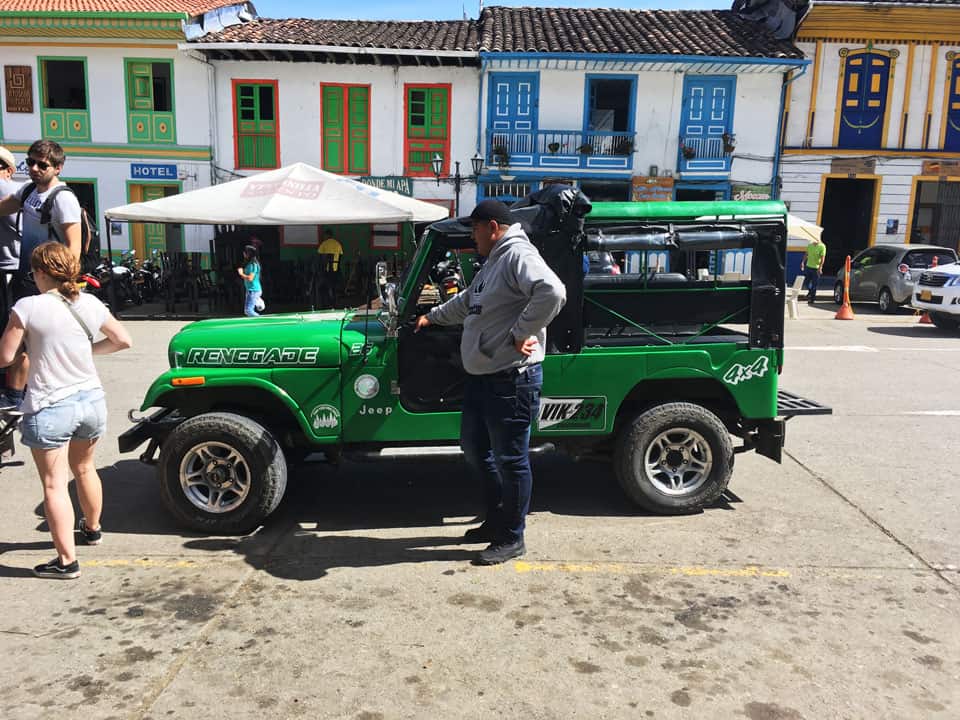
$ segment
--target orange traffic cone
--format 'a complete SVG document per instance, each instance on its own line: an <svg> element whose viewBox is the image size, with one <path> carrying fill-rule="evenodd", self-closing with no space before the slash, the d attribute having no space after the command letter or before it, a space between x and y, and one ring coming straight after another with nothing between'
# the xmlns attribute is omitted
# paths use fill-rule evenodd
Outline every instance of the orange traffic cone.
<svg viewBox="0 0 960 720"><path fill-rule="evenodd" d="M924 311L921 315L919 320L919 324L933 324L933 323L928 311ZM938 267L938 257L935 253L931 266L931 269Z"/></svg>
<svg viewBox="0 0 960 720"><path fill-rule="evenodd" d="M851 258L848 254L845 261L844 286L843 302L839 310L835 315L835 319L842 320L854 320L855 316L849 300L849 282L851 270Z"/></svg>

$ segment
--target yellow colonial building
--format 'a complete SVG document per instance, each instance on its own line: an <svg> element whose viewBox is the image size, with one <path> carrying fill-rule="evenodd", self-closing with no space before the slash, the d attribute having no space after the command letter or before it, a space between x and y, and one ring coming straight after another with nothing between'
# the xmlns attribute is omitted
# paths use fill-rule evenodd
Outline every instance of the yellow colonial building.
<svg viewBox="0 0 960 720"><path fill-rule="evenodd" d="M782 197L796 215L823 225L828 254L824 272L833 275L845 256L877 243L921 242L957 248L960 241L960 0L919 0L875 3L840 0L817 1L801 21L796 42L813 64L788 85L783 138Z"/></svg>

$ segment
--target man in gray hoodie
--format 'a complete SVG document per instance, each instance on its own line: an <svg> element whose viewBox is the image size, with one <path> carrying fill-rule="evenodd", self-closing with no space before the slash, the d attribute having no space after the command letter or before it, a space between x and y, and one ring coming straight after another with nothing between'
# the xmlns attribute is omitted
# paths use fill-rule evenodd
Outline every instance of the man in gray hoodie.
<svg viewBox="0 0 960 720"><path fill-rule="evenodd" d="M539 411L546 328L563 306L567 297L564 285L539 254L505 204L496 200L482 200L468 218L478 253L487 259L466 290L417 319L416 331L431 325L462 325L461 354L467 377L463 406L460 443L468 464L483 480L486 499L486 518L481 526L468 530L464 537L468 541L490 543L475 562L486 565L501 563L525 553L524 532L532 485L529 451L530 428Z"/></svg>

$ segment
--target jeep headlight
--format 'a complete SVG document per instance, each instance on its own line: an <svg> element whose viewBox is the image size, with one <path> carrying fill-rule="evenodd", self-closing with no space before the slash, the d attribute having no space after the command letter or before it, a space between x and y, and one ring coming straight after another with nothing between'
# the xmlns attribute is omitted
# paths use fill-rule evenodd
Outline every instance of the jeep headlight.
<svg viewBox="0 0 960 720"><path fill-rule="evenodd" d="M947 280L944 287L960 286L960 275L956 275Z"/></svg>

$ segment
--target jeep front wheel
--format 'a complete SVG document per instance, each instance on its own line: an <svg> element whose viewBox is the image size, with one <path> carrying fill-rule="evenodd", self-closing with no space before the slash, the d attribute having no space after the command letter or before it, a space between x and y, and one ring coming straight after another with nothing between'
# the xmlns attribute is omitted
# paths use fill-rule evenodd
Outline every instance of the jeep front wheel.
<svg viewBox="0 0 960 720"><path fill-rule="evenodd" d="M286 488L287 468L282 449L267 429L251 419L231 413L207 413L187 419L174 429L163 444L158 465L162 501L180 522L192 529L213 534L232 534L245 533L257 527L278 505Z"/></svg>
<svg viewBox="0 0 960 720"><path fill-rule="evenodd" d="M733 446L726 428L716 415L699 405L678 402L658 405L635 417L619 434L614 453L614 470L620 484L630 499L645 509L662 514L680 514L696 512L717 500L728 485L734 462Z"/></svg>

